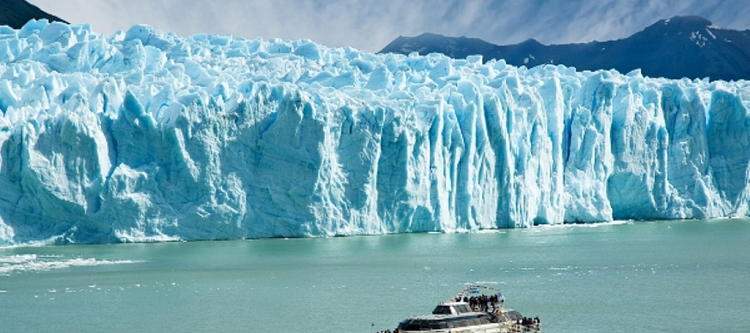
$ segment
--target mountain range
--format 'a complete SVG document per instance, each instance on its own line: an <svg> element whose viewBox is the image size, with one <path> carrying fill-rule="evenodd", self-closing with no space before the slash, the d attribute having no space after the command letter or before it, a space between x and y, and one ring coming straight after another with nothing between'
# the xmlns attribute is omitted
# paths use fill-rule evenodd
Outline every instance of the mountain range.
<svg viewBox="0 0 750 333"><path fill-rule="evenodd" d="M661 20L627 38L610 41L573 44L545 45L533 39L511 45L496 45L477 38L451 37L427 33L414 37L399 37L382 49L381 53L397 53L408 54L414 52L421 54L442 53L454 58L464 58L470 55L482 55L484 60L503 59L510 65L532 67L545 64L561 64L583 70L616 69L623 74L639 68L644 76L680 79L685 77L692 79L729 80L750 79L750 30L743 31L720 28L705 18L694 16L679 16Z"/></svg>
<svg viewBox="0 0 750 333"><path fill-rule="evenodd" d="M6 25L18 30L31 19L48 19L49 21L68 22L54 15L47 13L36 6L23 0L0 0L0 25Z"/></svg>

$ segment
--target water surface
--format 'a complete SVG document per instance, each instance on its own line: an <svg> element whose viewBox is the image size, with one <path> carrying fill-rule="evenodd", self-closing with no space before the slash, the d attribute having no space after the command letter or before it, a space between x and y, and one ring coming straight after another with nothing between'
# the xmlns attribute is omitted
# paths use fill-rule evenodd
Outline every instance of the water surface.
<svg viewBox="0 0 750 333"><path fill-rule="evenodd" d="M24 247L0 249L0 320L3 332L316 332L369 332L393 328L406 316L428 313L435 304L456 294L468 283L481 283L502 289L509 305L527 315L541 317L545 332L750 332L750 319L745 315L750 302L750 219L726 219L548 227L469 234L414 234L362 237L212 242Z"/></svg>

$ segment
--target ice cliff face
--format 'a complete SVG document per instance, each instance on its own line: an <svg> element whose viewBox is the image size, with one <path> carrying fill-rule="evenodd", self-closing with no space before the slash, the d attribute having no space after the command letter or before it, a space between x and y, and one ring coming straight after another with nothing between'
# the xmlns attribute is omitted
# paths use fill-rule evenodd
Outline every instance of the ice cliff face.
<svg viewBox="0 0 750 333"><path fill-rule="evenodd" d="M32 21L20 30L0 29L0 245L39 241L99 242L366 234L430 231L455 231L620 219L693 218L750 214L750 120L749 82L670 81L608 71L582 72L559 66L518 68L494 61L483 64L480 58L452 59L442 56L373 55L352 49L329 49L309 41L258 40L202 35L183 38L139 25L110 37L92 32L89 27Z"/></svg>

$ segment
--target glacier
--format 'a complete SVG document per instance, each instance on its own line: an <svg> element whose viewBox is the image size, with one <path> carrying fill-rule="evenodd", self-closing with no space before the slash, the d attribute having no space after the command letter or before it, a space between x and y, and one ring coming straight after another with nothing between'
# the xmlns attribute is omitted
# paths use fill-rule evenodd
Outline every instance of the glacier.
<svg viewBox="0 0 750 333"><path fill-rule="evenodd" d="M89 25L70 25L33 20L20 29L0 28L0 245L43 243L89 243L360 235L414 232L463 232L497 228L529 227L541 224L588 223L628 219L671 219L748 216L750 199L750 84L746 81L672 80L643 77L640 72L580 71L562 66L517 67L475 56L455 60L439 54L421 55L370 54L351 48L328 48L309 40L249 39L225 35L176 36L142 24L109 36L94 32Z"/></svg>

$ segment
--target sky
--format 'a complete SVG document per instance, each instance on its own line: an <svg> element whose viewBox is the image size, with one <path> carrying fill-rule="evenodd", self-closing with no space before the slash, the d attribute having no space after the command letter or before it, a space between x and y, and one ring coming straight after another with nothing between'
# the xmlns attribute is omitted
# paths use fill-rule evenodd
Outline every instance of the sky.
<svg viewBox="0 0 750 333"><path fill-rule="evenodd" d="M309 39L330 47L350 46L369 52L377 52L398 36L414 36L427 32L446 35L479 38L500 45L517 43L533 38L545 44L582 43L595 40L604 41L628 37L661 19L687 15L697 15L708 19L720 27L741 30L750 29L750 0L291 0L27 0L36 6L73 24L89 23L96 32L111 34L119 30L127 31L134 24L147 24L164 31L186 36L201 33L234 35L250 39L258 38Z"/></svg>

